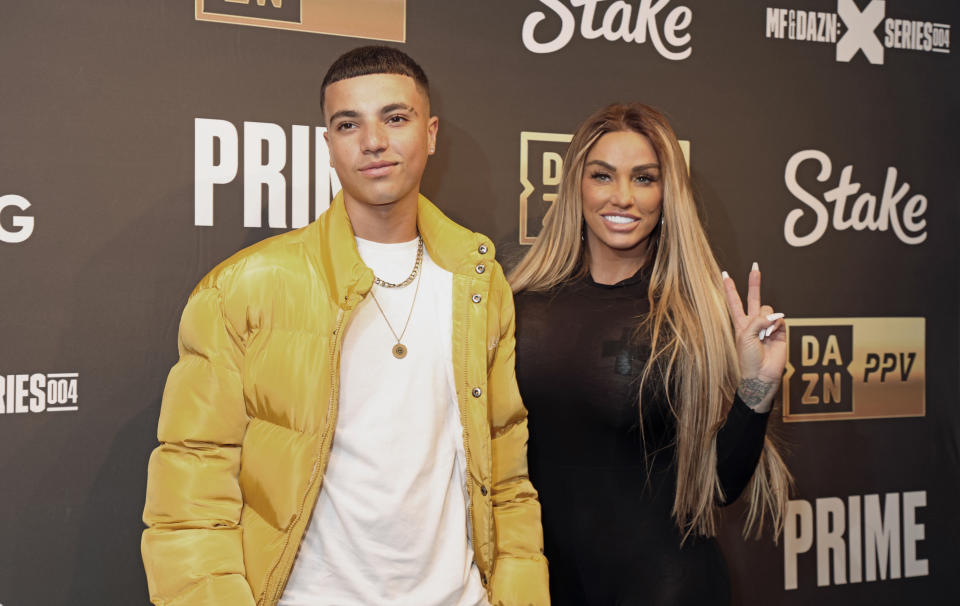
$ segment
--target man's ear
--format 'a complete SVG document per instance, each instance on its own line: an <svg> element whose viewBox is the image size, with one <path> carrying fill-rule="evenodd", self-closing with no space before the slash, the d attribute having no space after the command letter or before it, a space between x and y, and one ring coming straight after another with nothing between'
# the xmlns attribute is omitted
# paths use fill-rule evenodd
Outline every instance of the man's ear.
<svg viewBox="0 0 960 606"><path fill-rule="evenodd" d="M431 116L428 121L428 151L431 156L435 152L436 148L436 141L439 125L439 120L437 116Z"/></svg>

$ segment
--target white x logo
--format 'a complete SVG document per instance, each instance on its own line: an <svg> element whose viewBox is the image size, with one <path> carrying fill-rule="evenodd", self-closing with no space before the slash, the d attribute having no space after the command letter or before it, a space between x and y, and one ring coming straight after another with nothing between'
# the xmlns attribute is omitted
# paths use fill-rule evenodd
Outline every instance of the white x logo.
<svg viewBox="0 0 960 606"><path fill-rule="evenodd" d="M840 62L849 62L856 54L858 50L862 50L869 62L873 64L884 64L884 48L874 32L875 28L883 21L885 14L885 0L872 0L863 12L859 11L853 0L838 0L838 7L837 12L848 29L836 45L836 60Z"/></svg>

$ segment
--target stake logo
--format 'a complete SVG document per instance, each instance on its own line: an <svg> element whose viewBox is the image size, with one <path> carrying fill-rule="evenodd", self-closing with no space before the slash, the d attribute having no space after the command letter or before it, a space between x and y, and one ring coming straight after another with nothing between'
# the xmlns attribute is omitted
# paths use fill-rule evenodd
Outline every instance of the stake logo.
<svg viewBox="0 0 960 606"><path fill-rule="evenodd" d="M801 557L816 557L816 586L824 586L877 581L929 575L929 561L918 556L918 546L925 538L925 525L918 522L918 511L927 505L927 491L885 493L882 503L879 494L851 495L844 499L838 497L818 498L815 503L805 500L789 500L784 523L784 588L789 591L801 586L798 562ZM811 578L804 585L813 584ZM815 543L815 553L811 553Z"/></svg>
<svg viewBox="0 0 960 606"><path fill-rule="evenodd" d="M563 167L563 156L573 135L567 134L522 131L520 139L520 182L523 187L519 202L519 243L525 245L529 245L535 242L547 212L552 204L557 198ZM689 170L690 142L685 140L679 141Z"/></svg>
<svg viewBox="0 0 960 606"><path fill-rule="evenodd" d="M201 21L208 21L289 30L400 42L405 42L406 0L195 0L195 19Z"/></svg>
<svg viewBox="0 0 960 606"><path fill-rule="evenodd" d="M783 8L766 7L765 38L835 44L835 58L837 62L851 62L860 52L869 63L876 65L884 64L886 49L907 50L949 54L951 25L934 21L886 18L886 0L871 0L862 11L853 0L837 0L837 11L833 13ZM875 32L881 25L883 33L882 37Z"/></svg>
<svg viewBox="0 0 960 606"><path fill-rule="evenodd" d="M243 166L243 227L261 227L264 207L264 190L266 194L268 226L272 228L303 227L310 221L311 153L313 157L314 208L313 219L328 208L332 198L341 188L336 172L329 166L329 151L323 136L326 128L292 125L289 138L283 127L273 123L243 122L243 146L240 145L240 132L236 126L225 120L197 118L195 122L195 226L214 226L214 186L230 183L237 178L239 167ZM287 171L288 141L291 161Z"/></svg>
<svg viewBox="0 0 960 606"><path fill-rule="evenodd" d="M788 360L783 381L783 421L791 422L925 416L925 318L833 318L829 319L787 319Z"/></svg>
<svg viewBox="0 0 960 606"><path fill-rule="evenodd" d="M8 207L25 211L32 205L26 198L18 195L10 194L0 196L0 242L15 244L24 242L33 234L35 223L35 218L29 215L11 213L10 211L4 212Z"/></svg>
<svg viewBox="0 0 960 606"><path fill-rule="evenodd" d="M0 415L5 415L53 412L74 412L78 410L78 373L33 373L31 374L22 374L0 375Z"/></svg>
<svg viewBox="0 0 960 606"><path fill-rule="evenodd" d="M898 174L896 167L888 167L878 207L878 196L868 192L860 193L848 208L847 201L861 190L861 183L853 181L854 165L847 165L841 172L836 186L822 194L822 200L800 185L798 178L799 169L805 162L815 162L820 166L816 178L821 184L831 178L832 162L828 155L821 151L810 149L795 153L787 162L784 175L786 188L809 209L795 208L788 213L784 225L784 237L791 246L802 247L816 243L826 232L829 225L838 232L849 229L887 232L891 230L903 244L916 245L925 241L927 236L925 213L929 202L923 194L915 194L907 199L911 184L904 182L897 188ZM828 209L827 204L833 204L832 217Z"/></svg>
<svg viewBox="0 0 960 606"><path fill-rule="evenodd" d="M547 41L537 40L538 27L548 18L543 11L534 11L527 15L522 25L522 42L529 51L540 54L555 52L563 48L572 40L577 27L577 19L571 7L581 7L579 30L581 36L587 40L603 38L609 41L643 44L649 40L661 56L670 60L685 60L692 54L691 34L685 31L691 24L693 16L692 10L685 6L675 6L670 11L665 11L671 0L641 0L636 7L626 1L618 0L607 6L601 18L597 5L608 0L567 0L566 4L561 0L539 0L543 5L551 10L554 18L559 19L560 29L553 39Z"/></svg>

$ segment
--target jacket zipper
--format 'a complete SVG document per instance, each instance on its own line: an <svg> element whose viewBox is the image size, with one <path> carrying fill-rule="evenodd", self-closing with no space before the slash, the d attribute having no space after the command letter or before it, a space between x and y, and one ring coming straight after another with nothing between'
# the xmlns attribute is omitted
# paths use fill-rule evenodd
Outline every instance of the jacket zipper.
<svg viewBox="0 0 960 606"><path fill-rule="evenodd" d="M334 338L329 352L330 366L330 397L328 401L327 417L328 421L321 436L320 451L314 463L305 493L292 526L299 521L305 508L306 502L318 475L324 455L327 436L331 434L336 424L336 404L338 400L339 384L336 369L336 355L341 337L341 329L345 316L343 308L338 308L336 327L334 331ZM290 542L291 533L287 533L281 555L268 576L264 587L269 587L270 579L283 560ZM292 563L284 576L278 584L271 603L276 604L281 597L292 568Z"/></svg>

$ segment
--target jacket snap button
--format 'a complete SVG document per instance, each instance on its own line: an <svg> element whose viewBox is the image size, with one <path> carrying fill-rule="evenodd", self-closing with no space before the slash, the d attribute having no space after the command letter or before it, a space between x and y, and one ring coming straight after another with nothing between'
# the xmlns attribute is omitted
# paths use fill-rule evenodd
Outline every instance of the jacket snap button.
<svg viewBox="0 0 960 606"><path fill-rule="evenodd" d="M476 266L476 272L479 274L483 274L485 270L485 265L481 263Z"/></svg>
<svg viewBox="0 0 960 606"><path fill-rule="evenodd" d="M480 491L483 496L487 496L487 488L484 486L486 485L481 485Z"/></svg>
<svg viewBox="0 0 960 606"><path fill-rule="evenodd" d="M482 299L481 295L479 294L474 294L472 297L472 301L475 303L480 303Z"/></svg>
<svg viewBox="0 0 960 606"><path fill-rule="evenodd" d="M478 249L478 251L482 256L482 254L486 254L488 250L487 246L485 244L481 244Z"/></svg>
<svg viewBox="0 0 960 606"><path fill-rule="evenodd" d="M482 395L482 390L478 387L474 387L471 393L472 393L473 397L478 398Z"/></svg>

